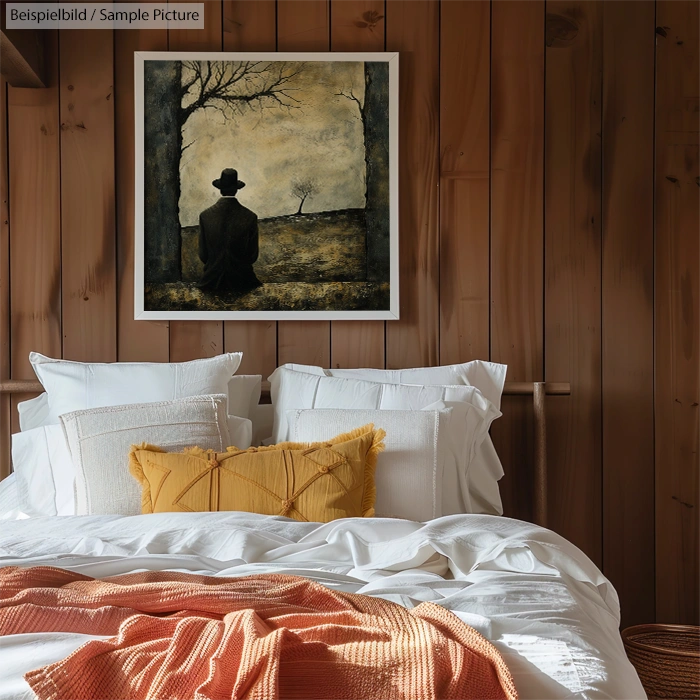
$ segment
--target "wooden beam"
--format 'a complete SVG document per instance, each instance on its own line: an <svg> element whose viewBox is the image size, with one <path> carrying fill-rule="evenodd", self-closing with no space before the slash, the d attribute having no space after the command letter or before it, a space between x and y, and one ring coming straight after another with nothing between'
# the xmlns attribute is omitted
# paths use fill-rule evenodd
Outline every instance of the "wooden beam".
<svg viewBox="0 0 700 700"><path fill-rule="evenodd" d="M0 61L1 71L10 86L17 87L42 88L46 86L44 64L44 32L37 30L29 30L5 29L4 22L0 31Z"/></svg>

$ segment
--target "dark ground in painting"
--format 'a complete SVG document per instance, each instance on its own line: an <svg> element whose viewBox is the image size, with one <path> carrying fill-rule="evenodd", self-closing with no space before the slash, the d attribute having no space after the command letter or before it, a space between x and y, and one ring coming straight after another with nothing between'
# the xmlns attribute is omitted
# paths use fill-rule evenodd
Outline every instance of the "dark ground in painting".
<svg viewBox="0 0 700 700"><path fill-rule="evenodd" d="M389 306L389 283L353 282L330 282L312 283L296 282L266 283L261 287L241 296L230 294L219 295L201 292L193 283L173 283L145 285L145 310L214 311L327 311L360 310L387 310Z"/></svg>
<svg viewBox="0 0 700 700"><path fill-rule="evenodd" d="M259 220L259 257L253 268L261 281L274 283L296 281L313 282L348 281L364 281L366 277L366 228L363 209L352 209L336 211L284 216ZM201 278L203 266L198 256L198 226L183 228L182 264L183 282L195 282Z"/></svg>
<svg viewBox="0 0 700 700"><path fill-rule="evenodd" d="M195 284L202 274L202 264L198 257L198 227L185 227L182 234L182 262L183 282L147 285L145 289L145 305L147 310L184 310L192 311L239 310L243 311L264 310L383 310L389 308L389 283L370 283L366 281L366 227L364 209L345 210L268 218L259 221L259 258L254 268L264 286L243 295L233 293L215 294L199 290Z"/></svg>

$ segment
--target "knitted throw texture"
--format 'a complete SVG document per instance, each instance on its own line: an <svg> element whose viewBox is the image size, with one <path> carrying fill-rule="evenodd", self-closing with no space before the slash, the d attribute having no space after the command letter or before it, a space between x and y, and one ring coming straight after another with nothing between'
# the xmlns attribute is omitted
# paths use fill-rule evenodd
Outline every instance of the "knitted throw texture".
<svg viewBox="0 0 700 700"><path fill-rule="evenodd" d="M442 699L517 700L517 693L510 673L496 647L446 609L426 601L410 611L397 604L369 596L335 591L302 577L273 574L223 578L172 572L149 572L118 576L100 580L53 567L0 568L0 635L45 632L66 632L113 635L110 639L89 641L63 660L25 674L25 678L40 700L183 699L305 699L421 700Z"/></svg>

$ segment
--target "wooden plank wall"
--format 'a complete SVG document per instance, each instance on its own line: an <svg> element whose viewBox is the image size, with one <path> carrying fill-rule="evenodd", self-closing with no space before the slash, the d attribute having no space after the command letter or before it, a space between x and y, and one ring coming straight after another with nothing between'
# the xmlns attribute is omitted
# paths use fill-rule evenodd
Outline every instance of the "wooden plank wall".
<svg viewBox="0 0 700 700"><path fill-rule="evenodd" d="M26 354L32 349L73 359L175 361L243 349L243 371L267 376L277 364L290 361L340 367L407 367L487 358L508 363L510 380L570 381L573 395L550 399L550 517L552 527L582 548L608 574L620 593L624 624L648 621L699 622L698 405L700 401L698 95L698 3L691 0L531 0L209 0L204 31L65 31L48 39L53 79L47 90L0 89L0 376L32 377ZM133 50L400 51L401 320L396 322L135 322L133 318ZM527 400L510 397L493 431L506 471L502 487L507 516L530 518L531 416ZM0 476L9 470L8 431L14 408L5 397L0 400Z"/></svg>

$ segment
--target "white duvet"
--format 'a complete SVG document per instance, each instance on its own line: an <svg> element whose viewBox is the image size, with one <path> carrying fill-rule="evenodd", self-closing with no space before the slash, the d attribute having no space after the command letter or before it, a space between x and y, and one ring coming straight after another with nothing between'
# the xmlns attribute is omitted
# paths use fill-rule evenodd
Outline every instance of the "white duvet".
<svg viewBox="0 0 700 700"><path fill-rule="evenodd" d="M427 599L447 608L495 643L512 671L521 698L613 698L617 700L646 698L635 671L626 658L618 631L619 617L618 597L611 585L587 557L559 535L528 523L492 516L450 516L424 523L384 519L348 519L322 525L243 513L174 513L125 517L113 516L41 518L16 521L0 520L0 566L52 565L99 577L145 570L178 570L218 576L235 576L267 572L282 572L305 576L333 588L385 598L409 607ZM26 671L62 659L91 637L77 634L44 633L0 637L0 700L20 700L35 697L22 678Z"/></svg>

